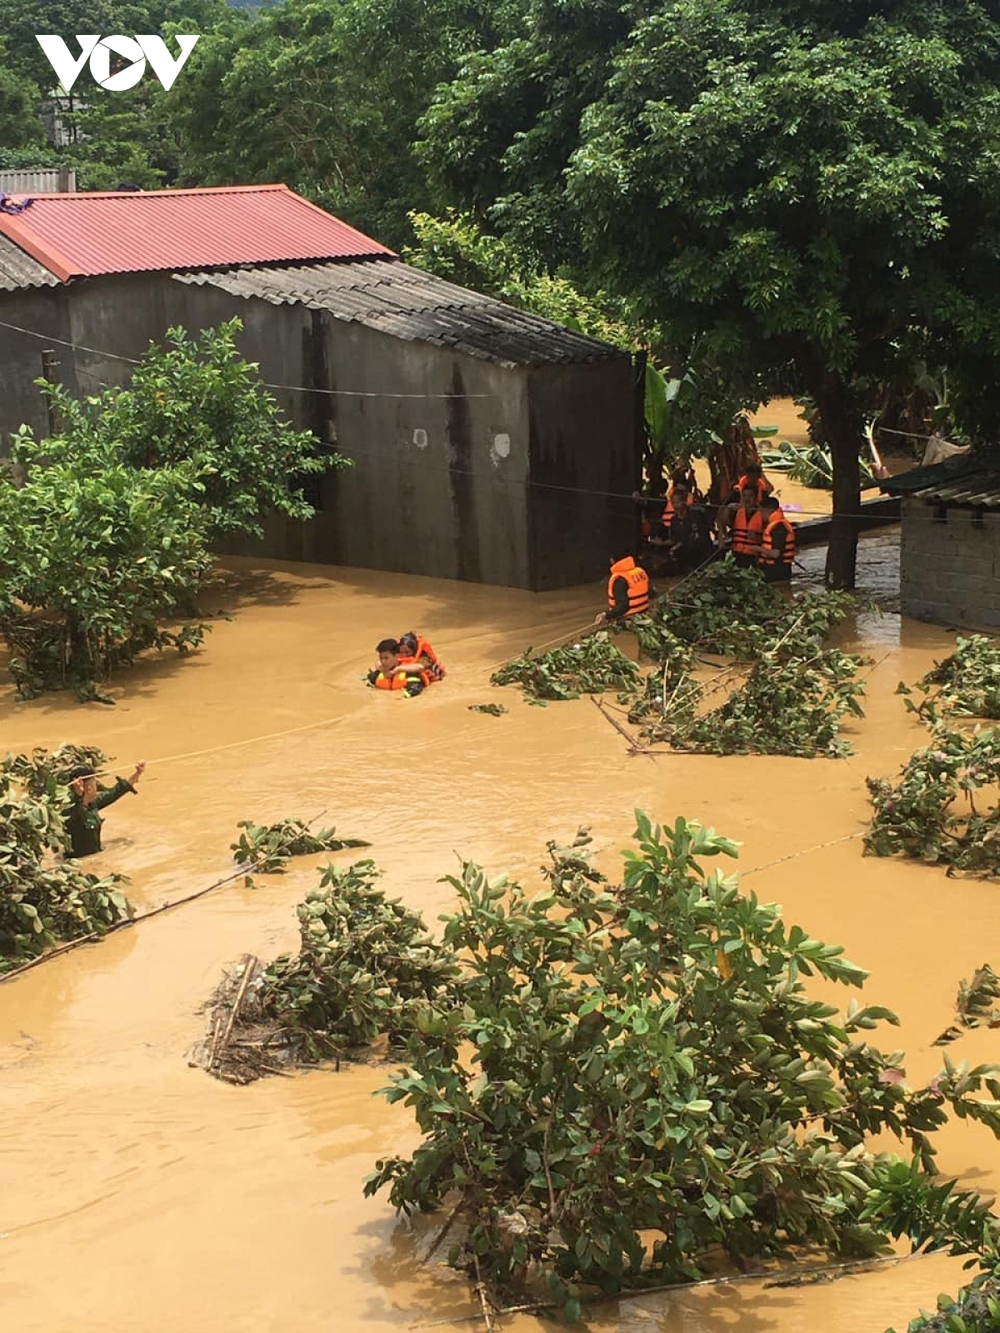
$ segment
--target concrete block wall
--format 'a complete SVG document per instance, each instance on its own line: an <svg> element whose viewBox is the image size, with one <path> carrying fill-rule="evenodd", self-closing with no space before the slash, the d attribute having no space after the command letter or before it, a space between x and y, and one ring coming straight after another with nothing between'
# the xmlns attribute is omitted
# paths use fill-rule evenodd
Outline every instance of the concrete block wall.
<svg viewBox="0 0 1000 1333"><path fill-rule="evenodd" d="M137 359L174 324L194 332L238 315L243 322L240 351L259 364L265 382L318 390L276 389L275 396L290 419L351 458L354 465L324 478L318 516L306 524L270 515L263 542L235 540L238 553L405 572L542 591L606 577L609 550L626 548L635 523L630 494L634 470L630 361L625 355L597 363L536 368L494 364L444 347L403 339L302 307L237 298L212 287L181 284L165 272L108 276L29 292L0 294L0 318L78 344L77 350L56 345L57 378L76 395L126 381ZM40 373L42 341L0 329L0 439L24 420L45 433L45 402L31 380Z"/></svg>
<svg viewBox="0 0 1000 1333"><path fill-rule="evenodd" d="M990 629L1000 627L1000 512L986 510L977 524L973 508L947 507L944 519L935 519L935 506L918 499L905 499L902 508L901 549L901 611L905 615L946 625Z"/></svg>

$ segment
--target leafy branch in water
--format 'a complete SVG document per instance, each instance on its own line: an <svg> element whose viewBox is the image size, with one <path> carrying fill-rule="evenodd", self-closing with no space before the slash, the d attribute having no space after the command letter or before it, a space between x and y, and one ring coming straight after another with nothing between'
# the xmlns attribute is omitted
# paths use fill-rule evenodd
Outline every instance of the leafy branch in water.
<svg viewBox="0 0 1000 1333"><path fill-rule="evenodd" d="M297 818L278 822L267 826L259 826L248 820L239 821L237 827L245 830L231 847L237 864L253 863L256 871L263 874L283 872L291 857L321 852L370 846L365 840L339 837L333 827L312 833L304 822Z"/></svg>
<svg viewBox="0 0 1000 1333"><path fill-rule="evenodd" d="M921 861L946 865L949 871L967 871L991 877L1000 873L1000 728L958 733L937 727L931 744L914 752L905 765L900 780L866 779L874 814L865 841L865 851L881 856L903 855Z"/></svg>
<svg viewBox="0 0 1000 1333"><path fill-rule="evenodd" d="M209 1066L225 1080L247 1082L274 1068L273 1062L312 1062L365 1046L384 1036L391 1042L412 1031L427 1031L436 1005L453 1006L458 970L454 958L428 936L421 917L395 900L389 900L376 882L380 871L367 859L344 869L328 865L322 873L320 884L297 909L300 931L299 953L279 957L252 981L225 1048ZM225 985L217 996L220 1007L228 1004Z"/></svg>
<svg viewBox="0 0 1000 1333"><path fill-rule="evenodd" d="M599 632L570 647L557 648L534 657L530 648L521 656L507 663L491 676L491 683L497 685L520 684L530 701L562 700L579 698L583 693L601 693L609 690L630 691L636 689L641 677L640 669L613 644L607 632Z"/></svg>
<svg viewBox="0 0 1000 1333"><path fill-rule="evenodd" d="M908 697L905 701L908 710L916 713L933 725L942 717L971 717L987 719L1000 719L1000 649L995 640L982 635L974 635L968 638L957 637L955 653L940 662L918 682L916 688L925 697L915 706ZM913 692L901 682L896 693L908 696Z"/></svg>
<svg viewBox="0 0 1000 1333"><path fill-rule="evenodd" d="M868 1255L886 1251L890 1237L919 1232L919 1243L935 1243L934 1219L940 1217L946 1243L972 1250L993 1220L978 1196L932 1185L934 1135L950 1109L1000 1134L1000 1109L978 1093L1000 1094L1000 1069L949 1065L926 1089L908 1089L899 1052L882 1053L863 1034L895 1016L885 1009L852 1004L844 1015L806 991L805 976L859 986L866 976L835 947L813 938L703 863L736 854L736 844L684 819L663 830L638 813L637 850L626 854L622 882L613 884L587 861L585 833L568 849L553 846L544 889L532 895L504 877L491 878L471 862L452 880L460 908L445 919L444 943L461 961L460 1006L440 1007L408 1045L409 1065L384 1092L412 1108L424 1140L411 1156L382 1159L364 1186L367 1195L386 1187L400 1211L449 1209L450 1264L480 1278L498 1301L545 1293L576 1318L587 1291L617 1292L697 1276L719 1247L740 1264L819 1245L838 1253ZM868 1149L869 1135L886 1130L911 1146L912 1160L889 1159ZM917 1218L912 1206L918 1190L925 1210Z"/></svg>
<svg viewBox="0 0 1000 1333"><path fill-rule="evenodd" d="M0 762L0 974L38 955L57 943L100 932L134 915L123 889L128 880L119 875L97 876L83 872L75 862L55 859L69 846L64 817L70 802L68 772L82 762L100 768L106 760L102 752L92 747L65 746L51 754L36 748L31 755L6 756Z"/></svg>

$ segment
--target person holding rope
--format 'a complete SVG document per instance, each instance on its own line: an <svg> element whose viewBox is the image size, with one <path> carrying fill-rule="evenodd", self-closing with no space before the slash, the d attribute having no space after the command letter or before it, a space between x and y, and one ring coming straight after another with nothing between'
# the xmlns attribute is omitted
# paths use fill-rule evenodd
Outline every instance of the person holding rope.
<svg viewBox="0 0 1000 1333"><path fill-rule="evenodd" d="M714 548L711 519L707 511L696 502L691 504L691 494L686 483L678 481L674 486L671 518L665 529L664 537L650 543L661 547L668 562L664 572L668 574L685 574L702 565L712 556Z"/></svg>
<svg viewBox="0 0 1000 1333"><path fill-rule="evenodd" d="M101 852L101 831L103 820L99 811L115 802L128 792L135 794L135 786L145 769L145 761L139 761L129 779L117 778L113 787L99 791L96 774L92 768L81 766L73 769L69 775L69 787L73 795L73 801L66 814L66 829L70 840L72 857L80 858Z"/></svg>

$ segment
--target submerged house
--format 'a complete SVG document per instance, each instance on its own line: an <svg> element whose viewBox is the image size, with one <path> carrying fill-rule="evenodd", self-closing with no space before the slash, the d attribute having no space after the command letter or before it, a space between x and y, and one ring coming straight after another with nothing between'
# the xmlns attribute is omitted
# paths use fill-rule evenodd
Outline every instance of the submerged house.
<svg viewBox="0 0 1000 1333"><path fill-rule="evenodd" d="M240 344L291 420L355 462L323 478L310 496L319 512L308 524L271 515L263 541L239 549L271 557L350 565L542 590L587 581L606 574L609 551L628 548L636 525L629 495L637 480L633 370L630 356L618 349L405 265L394 253L280 185L182 190L38 195L19 213L0 212L0 442L23 421L46 432L46 404L33 382L42 372L44 350L57 380L79 396L127 380L132 363L172 325L196 331L239 316L245 325Z"/></svg>
<svg viewBox="0 0 1000 1333"><path fill-rule="evenodd" d="M987 451L952 457L942 462L897 475L881 485L883 492L901 497L901 613L950 626L1000 628L1000 451Z"/></svg>

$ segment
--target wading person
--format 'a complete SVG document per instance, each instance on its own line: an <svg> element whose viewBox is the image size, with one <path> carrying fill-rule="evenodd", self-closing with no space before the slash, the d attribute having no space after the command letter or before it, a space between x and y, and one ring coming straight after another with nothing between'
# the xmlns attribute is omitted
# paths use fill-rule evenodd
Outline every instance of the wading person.
<svg viewBox="0 0 1000 1333"><path fill-rule="evenodd" d="M758 503L758 492L756 486L751 485L743 488L739 505L729 509L728 523L730 546L736 565L742 568L756 567L764 529L764 515Z"/></svg>
<svg viewBox="0 0 1000 1333"><path fill-rule="evenodd" d="M667 573L688 573L709 560L713 554L713 541L711 520L706 510L699 505L690 503L691 496L688 487L678 482L674 489L672 505L673 513L664 535L659 543L668 560Z"/></svg>
<svg viewBox="0 0 1000 1333"><path fill-rule="evenodd" d="M759 559L759 566L768 582L790 581L796 546L795 528L785 516L776 498L768 495L763 501L761 506L764 522Z"/></svg>
<svg viewBox="0 0 1000 1333"><path fill-rule="evenodd" d="M417 663L413 662L406 664L400 661L400 642L395 639L383 639L376 647L379 665L367 675L367 683L376 689L402 691L406 697L412 697L418 694L425 688L426 676Z"/></svg>
<svg viewBox="0 0 1000 1333"><path fill-rule="evenodd" d="M612 560L607 590L608 609L595 617L594 626L600 626L646 610L649 604L651 592L648 574L637 563L631 554Z"/></svg>
<svg viewBox="0 0 1000 1333"><path fill-rule="evenodd" d="M738 480L736 490L740 492L747 487L756 487L757 492L758 504L762 503L763 499L773 493L774 489L773 484L766 477L761 464L757 463L748 466L745 473Z"/></svg>
<svg viewBox="0 0 1000 1333"><path fill-rule="evenodd" d="M103 820L99 811L115 802L128 792L135 794L135 787L146 766L144 761L139 761L129 779L118 777L113 787L100 791L94 770L84 766L76 768L69 774L69 787L74 799L66 815L66 827L71 843L71 857L82 857L101 852L101 831Z"/></svg>

